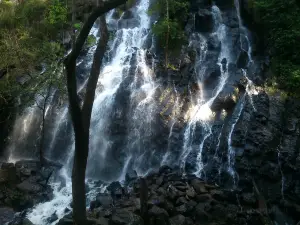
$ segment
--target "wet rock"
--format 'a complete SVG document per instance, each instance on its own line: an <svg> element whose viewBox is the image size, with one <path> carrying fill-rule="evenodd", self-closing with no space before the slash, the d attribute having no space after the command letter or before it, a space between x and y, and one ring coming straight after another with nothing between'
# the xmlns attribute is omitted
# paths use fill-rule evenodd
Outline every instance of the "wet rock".
<svg viewBox="0 0 300 225"><path fill-rule="evenodd" d="M73 225L74 224L72 219L71 218L67 218L63 217L65 218L60 219L58 223L56 224L59 225Z"/></svg>
<svg viewBox="0 0 300 225"><path fill-rule="evenodd" d="M28 193L34 193L42 191L42 187L39 184L31 182L32 181L28 179L17 185L17 188L21 191Z"/></svg>
<svg viewBox="0 0 300 225"><path fill-rule="evenodd" d="M210 200L212 198L210 194L199 194L201 195L197 195L196 198L197 202L206 202Z"/></svg>
<svg viewBox="0 0 300 225"><path fill-rule="evenodd" d="M165 218L166 220L169 216L168 212L164 209L157 206L153 206L148 212L149 216L152 217L153 217L165 220Z"/></svg>
<svg viewBox="0 0 300 225"><path fill-rule="evenodd" d="M138 19L134 18L130 19L124 19L118 20L118 29L131 29L139 26L140 22Z"/></svg>
<svg viewBox="0 0 300 225"><path fill-rule="evenodd" d="M10 163L4 163L1 165L0 174L0 184L3 183L15 183L17 179L16 173L16 169L14 164Z"/></svg>
<svg viewBox="0 0 300 225"><path fill-rule="evenodd" d="M257 201L255 196L254 193L243 193L242 195L242 199L244 203L252 205L254 205Z"/></svg>
<svg viewBox="0 0 300 225"><path fill-rule="evenodd" d="M181 197L177 199L176 202L176 206L179 206L183 204L187 203L187 199L185 197Z"/></svg>
<svg viewBox="0 0 300 225"><path fill-rule="evenodd" d="M48 223L52 223L57 220L58 220L58 217L55 211L51 216L47 219Z"/></svg>
<svg viewBox="0 0 300 225"><path fill-rule="evenodd" d="M0 208L0 224L4 224L13 220L15 212L14 211L12 208L8 208L4 207L2 208Z"/></svg>
<svg viewBox="0 0 300 225"><path fill-rule="evenodd" d="M107 194L103 194L101 193L97 195L96 198L96 207L102 206L106 208L107 208L113 205L113 200L111 196Z"/></svg>
<svg viewBox="0 0 300 225"><path fill-rule="evenodd" d="M176 211L176 210L172 202L167 200L166 200L164 205L163 207L169 214L170 215L175 215Z"/></svg>
<svg viewBox="0 0 300 225"><path fill-rule="evenodd" d="M186 225L186 218L182 215L178 214L180 215L175 216L171 218L170 219L170 225Z"/></svg>
<svg viewBox="0 0 300 225"><path fill-rule="evenodd" d="M198 194L208 193L207 192L207 191L205 187L205 183L197 179L193 179L195 180L192 180L191 185Z"/></svg>
<svg viewBox="0 0 300 225"><path fill-rule="evenodd" d="M249 60L248 53L245 51L241 51L241 53L239 55L237 62L237 68L240 68L245 69L247 67Z"/></svg>
<svg viewBox="0 0 300 225"><path fill-rule="evenodd" d="M195 215L196 219L201 221L203 221L201 220L206 221L210 219L210 215L206 212L207 209L205 204L201 203L197 205L195 209Z"/></svg>
<svg viewBox="0 0 300 225"><path fill-rule="evenodd" d="M186 191L186 195L190 198L194 198L196 195L196 193L193 187L188 187L188 189Z"/></svg>
<svg viewBox="0 0 300 225"><path fill-rule="evenodd" d="M138 177L137 172L135 170L131 170L133 171L129 171L126 175L125 178L126 182L129 182L137 179Z"/></svg>
<svg viewBox="0 0 300 225"><path fill-rule="evenodd" d="M199 8L198 13L195 14L195 25L196 31L201 32L208 32L212 31L213 27L213 17L211 11L210 11L206 9L200 9Z"/></svg>
<svg viewBox="0 0 300 225"><path fill-rule="evenodd" d="M221 46L221 43L216 34L213 34L209 36L207 42L208 46L208 50L220 50Z"/></svg>
<svg viewBox="0 0 300 225"><path fill-rule="evenodd" d="M134 18L134 15L132 11L130 10L128 10L124 12L122 16L122 19L130 19Z"/></svg>
<svg viewBox="0 0 300 225"><path fill-rule="evenodd" d="M111 192L112 199L113 198L121 198L124 193L124 190L120 183L121 182L112 182L107 188L107 190Z"/></svg>
<svg viewBox="0 0 300 225"><path fill-rule="evenodd" d="M211 110L215 112L219 112L223 109L227 111L231 111L234 108L236 104L236 98L233 94L229 94L221 93L214 101L211 106Z"/></svg>
<svg viewBox="0 0 300 225"><path fill-rule="evenodd" d="M162 185L164 181L164 177L162 176L158 177L158 179L156 180L156 184L158 187Z"/></svg>
<svg viewBox="0 0 300 225"><path fill-rule="evenodd" d="M109 220L109 224L112 225L143 225L143 220L137 215L129 211L122 209L117 209L117 210L113 212L111 219Z"/></svg>
<svg viewBox="0 0 300 225"><path fill-rule="evenodd" d="M165 205L165 200L164 196L152 196L148 201L148 205L151 206L155 206L153 205L159 206L161 207Z"/></svg>

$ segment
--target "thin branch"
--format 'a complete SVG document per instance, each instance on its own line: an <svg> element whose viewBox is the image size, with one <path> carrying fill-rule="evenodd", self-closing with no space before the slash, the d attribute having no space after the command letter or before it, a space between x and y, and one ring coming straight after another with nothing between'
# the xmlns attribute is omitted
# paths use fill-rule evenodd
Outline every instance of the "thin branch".
<svg viewBox="0 0 300 225"><path fill-rule="evenodd" d="M100 74L100 66L101 68L103 58L106 51L106 49L109 37L106 21L105 17L104 15L100 17L100 33L101 31L100 39L97 46L94 56L93 62L89 79L88 80L85 96L82 109L83 117L83 122L86 127L86 129L89 129L90 123L90 119L94 100L95 94L95 90L97 86L97 82Z"/></svg>

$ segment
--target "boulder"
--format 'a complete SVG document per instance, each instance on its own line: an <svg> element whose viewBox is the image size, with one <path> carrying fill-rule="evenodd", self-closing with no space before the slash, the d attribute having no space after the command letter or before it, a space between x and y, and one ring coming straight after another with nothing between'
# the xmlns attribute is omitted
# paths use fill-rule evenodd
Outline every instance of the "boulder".
<svg viewBox="0 0 300 225"><path fill-rule="evenodd" d="M6 207L2 207L1 209L0 207L0 224L4 224L13 220L15 213L13 209L11 208Z"/></svg>
<svg viewBox="0 0 300 225"><path fill-rule="evenodd" d="M134 170L129 171L127 174L126 172L125 180L126 182L130 182L137 179L138 177L137 172Z"/></svg>
<svg viewBox="0 0 300 225"><path fill-rule="evenodd" d="M198 194L208 193L207 192L207 191L205 187L205 183L204 182L197 179L193 179L195 180L192 180L191 185Z"/></svg>
<svg viewBox="0 0 300 225"><path fill-rule="evenodd" d="M168 212L164 209L154 205L148 212L148 215L151 217L163 219L167 219L169 216Z"/></svg>
<svg viewBox="0 0 300 225"><path fill-rule="evenodd" d="M171 218L170 218L169 222L170 220L170 225L186 225L186 218L182 215L178 214L180 215L177 215Z"/></svg>
<svg viewBox="0 0 300 225"><path fill-rule="evenodd" d="M247 52L243 50L242 50L240 54L239 55L237 62L237 68L242 69L246 69L249 61L249 57Z"/></svg>
<svg viewBox="0 0 300 225"><path fill-rule="evenodd" d="M42 186L36 183L33 183L32 180L28 179L26 180L21 183L17 185L17 189L26 193L36 193L42 191Z"/></svg>
<svg viewBox="0 0 300 225"><path fill-rule="evenodd" d="M111 196L107 194L105 194L99 193L96 197L96 208L100 206L102 206L106 208L111 207L113 204L113 200Z"/></svg>
<svg viewBox="0 0 300 225"><path fill-rule="evenodd" d="M144 224L142 218L135 214L129 211L122 209L117 209L117 210L113 212L111 219L109 220L109 224L112 225L142 225Z"/></svg>
<svg viewBox="0 0 300 225"><path fill-rule="evenodd" d="M213 16L211 12L207 9L200 9L199 8L198 13L195 14L195 27L196 31L201 32L211 32L213 29Z"/></svg>
<svg viewBox="0 0 300 225"><path fill-rule="evenodd" d="M48 223L52 223L57 220L58 220L58 217L55 211L47 220Z"/></svg>

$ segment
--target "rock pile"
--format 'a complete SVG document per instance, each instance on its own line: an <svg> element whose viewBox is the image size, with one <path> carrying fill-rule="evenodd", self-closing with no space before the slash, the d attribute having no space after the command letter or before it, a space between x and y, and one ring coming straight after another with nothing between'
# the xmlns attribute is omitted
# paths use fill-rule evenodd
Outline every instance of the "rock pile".
<svg viewBox="0 0 300 225"><path fill-rule="evenodd" d="M4 224L13 220L16 212L20 212L32 207L38 203L51 200L52 198L52 189L47 183L51 175L55 169L54 167L41 168L39 162L35 161L19 161L14 164L12 163L0 163L0 224ZM13 223L16 224L21 224L25 222L22 219L22 223ZM29 221L25 224L30 224Z"/></svg>
<svg viewBox="0 0 300 225"><path fill-rule="evenodd" d="M91 204L88 214L91 224L104 225L138 225L147 224L152 225L156 224L163 225L199 225L226 224L231 225L252 224L259 225L272 224L273 211L260 206L260 197L253 194L248 194L237 191L225 190L213 184L209 184L194 176L184 176L168 167L164 166L160 170L145 177L148 188L144 190L140 188L140 183L138 178L127 182L127 186L123 187L117 182L112 183L108 188L108 192L99 194ZM140 195L147 192L147 215L142 218L140 211L141 209ZM64 218L60 220L59 225L65 225L72 224L71 213Z"/></svg>

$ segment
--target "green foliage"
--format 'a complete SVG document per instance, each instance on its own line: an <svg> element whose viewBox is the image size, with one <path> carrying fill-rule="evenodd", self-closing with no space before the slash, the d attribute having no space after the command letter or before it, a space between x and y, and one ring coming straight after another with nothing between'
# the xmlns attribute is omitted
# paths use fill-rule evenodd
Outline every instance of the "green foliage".
<svg viewBox="0 0 300 225"><path fill-rule="evenodd" d="M95 45L97 41L96 37L93 35L89 35L87 39L85 44L87 48L91 47Z"/></svg>
<svg viewBox="0 0 300 225"><path fill-rule="evenodd" d="M58 41L58 35L64 28L67 13L62 1L56 0L25 0L20 3L10 0L0 2L0 49L1 55L0 66L0 70L6 69L7 73L0 79L0 98L14 98L18 96L33 96L38 90L42 90L54 76L52 73L62 66L57 62L63 57L64 49ZM46 68L41 76L42 67ZM50 81L54 84L56 82Z"/></svg>
<svg viewBox="0 0 300 225"><path fill-rule="evenodd" d="M66 23L67 21L67 9L64 5L60 0L53 0L52 4L50 5L48 14L47 19L49 24L54 25L62 25Z"/></svg>
<svg viewBox="0 0 300 225"><path fill-rule="evenodd" d="M184 44L187 39L184 30L184 25L187 19L188 15L189 8L189 4L188 0L168 0L168 5L166 0L157 0L152 6L149 11L150 14L159 14L159 20L153 25L152 30L155 35L158 39L160 45L164 47L168 41L169 49L167 50L171 51L179 49Z"/></svg>
<svg viewBox="0 0 300 225"><path fill-rule="evenodd" d="M293 94L298 93L299 95L300 81L300 40L300 5L298 0L254 0L254 6L259 13L261 22L264 26L267 36L267 42L271 50L272 56L272 69L274 74L274 78L279 85L279 87L284 89Z"/></svg>

